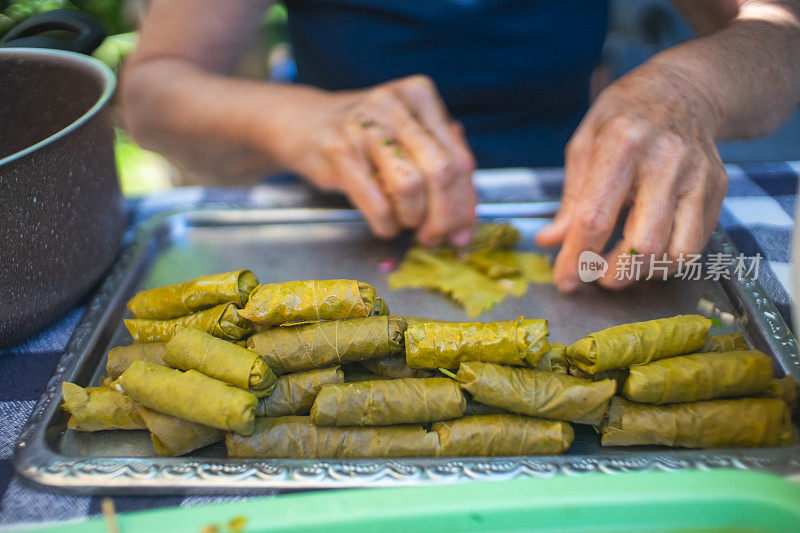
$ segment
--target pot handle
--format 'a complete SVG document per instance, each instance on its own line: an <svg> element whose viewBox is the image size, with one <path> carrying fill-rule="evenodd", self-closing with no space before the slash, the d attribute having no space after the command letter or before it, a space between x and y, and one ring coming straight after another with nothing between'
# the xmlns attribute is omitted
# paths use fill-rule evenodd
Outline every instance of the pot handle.
<svg viewBox="0 0 800 533"><path fill-rule="evenodd" d="M106 34L101 24L87 13L74 9L59 9L45 12L33 16L17 25L5 34L0 41L0 47L22 47L43 48L63 50L81 53L89 55L105 40ZM67 31L76 35L71 39L62 39L40 34L55 30Z"/></svg>

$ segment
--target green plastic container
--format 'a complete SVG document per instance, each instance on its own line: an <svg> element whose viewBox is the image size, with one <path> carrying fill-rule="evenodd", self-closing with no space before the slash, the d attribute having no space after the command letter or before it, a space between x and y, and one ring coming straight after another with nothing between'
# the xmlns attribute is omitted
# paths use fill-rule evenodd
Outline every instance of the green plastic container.
<svg viewBox="0 0 800 533"><path fill-rule="evenodd" d="M189 532L197 533L207 526L216 525L221 533L229 531L228 522L237 519L245 532L311 532L316 533L366 531L423 533L431 531L464 532L701 532L800 532L800 487L778 477L760 473L722 470L622 474L618 475L593 474L579 477L556 476L548 479L526 479L433 486L312 492L183 509L175 508L119 515L117 519L121 533ZM107 533L103 519L40 530L62 533Z"/></svg>

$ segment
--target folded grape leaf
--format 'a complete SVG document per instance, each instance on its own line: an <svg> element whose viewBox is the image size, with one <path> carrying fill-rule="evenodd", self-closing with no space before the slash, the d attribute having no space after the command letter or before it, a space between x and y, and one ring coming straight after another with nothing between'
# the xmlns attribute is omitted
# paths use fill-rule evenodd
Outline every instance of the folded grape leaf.
<svg viewBox="0 0 800 533"><path fill-rule="evenodd" d="M530 252L511 252L516 259L523 278L530 282L538 284L545 284L553 282L553 273L550 259L546 256L541 254Z"/></svg>
<svg viewBox="0 0 800 533"><path fill-rule="evenodd" d="M399 268L389 275L389 287L394 290L404 288L424 288L445 293L461 305L471 317L475 317L502 301L509 294L519 297L524 296L530 283L553 283L552 270L549 258L540 254L529 252L517 252L511 249L519 240L521 234L509 223L488 223L479 225L467 250L462 252L451 248L429 250L418 247L411 248Z"/></svg>
<svg viewBox="0 0 800 533"><path fill-rule="evenodd" d="M505 249L482 249L468 254L465 258L465 263L485 275L493 279L498 279L518 276L522 274L519 263L513 252Z"/></svg>
<svg viewBox="0 0 800 533"><path fill-rule="evenodd" d="M505 298L507 290L497 282L455 259L443 257L435 252L417 247L410 249L400 267L388 276L389 287L394 290L405 288L423 288L443 292L463 307L469 316L475 317L488 310Z"/></svg>
<svg viewBox="0 0 800 533"><path fill-rule="evenodd" d="M491 278L497 279L499 284L510 294L520 297L526 293L530 282L537 283L552 283L552 268L549 260L545 255L529 252L520 252L504 249L496 250L482 250L469 254L466 259L466 263Z"/></svg>
<svg viewBox="0 0 800 533"><path fill-rule="evenodd" d="M505 249L514 247L520 239L520 233L513 225L507 222L497 222L493 223L483 223L478 225L475 229L470 243L469 248L473 250L488 249Z"/></svg>

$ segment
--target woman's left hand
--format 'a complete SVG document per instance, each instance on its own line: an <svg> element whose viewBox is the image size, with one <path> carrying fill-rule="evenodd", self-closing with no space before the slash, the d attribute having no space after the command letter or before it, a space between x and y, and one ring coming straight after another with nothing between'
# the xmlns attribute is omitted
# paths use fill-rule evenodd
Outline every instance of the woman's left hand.
<svg viewBox="0 0 800 533"><path fill-rule="evenodd" d="M568 292L577 288L580 282L578 275L579 257L583 251L601 252L609 239L624 205L630 204L631 208L625 221L623 237L606 256L608 271L598 282L608 288L623 288L635 279L615 279L621 255L631 252L645 256L642 276L647 274L648 260L654 257L660 261L665 253L673 266L678 257L701 252L714 229L727 185L727 177L714 142L719 113L684 72L650 63L630 73L604 90L589 111L567 145L564 191L556 219L536 236L537 243L542 246L562 246L554 266L555 282L560 290Z"/></svg>

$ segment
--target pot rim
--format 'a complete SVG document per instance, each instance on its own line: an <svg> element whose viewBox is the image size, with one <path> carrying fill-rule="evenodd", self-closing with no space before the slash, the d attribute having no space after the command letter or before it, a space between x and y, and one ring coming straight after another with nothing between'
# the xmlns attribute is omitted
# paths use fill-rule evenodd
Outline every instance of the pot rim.
<svg viewBox="0 0 800 533"><path fill-rule="evenodd" d="M35 151L44 146L64 137L85 123L98 113L107 103L113 94L116 87L116 78L114 73L106 64L95 58L74 52L37 48L15 47L0 48L0 55L5 54L37 55L41 56L60 57L66 59L70 62L77 63L90 68L99 75L104 86L101 95L91 108L77 119L62 129L38 142L10 155L0 159L0 167L15 160L19 159Z"/></svg>

